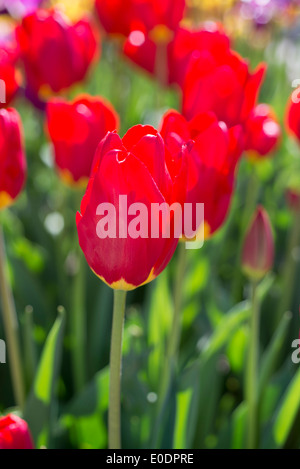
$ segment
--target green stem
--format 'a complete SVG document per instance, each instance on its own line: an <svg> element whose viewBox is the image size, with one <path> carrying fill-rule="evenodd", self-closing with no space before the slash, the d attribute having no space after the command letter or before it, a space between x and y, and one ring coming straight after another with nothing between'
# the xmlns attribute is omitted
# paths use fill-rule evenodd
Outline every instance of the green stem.
<svg viewBox="0 0 300 469"><path fill-rule="evenodd" d="M160 393L161 397L161 402L164 402L170 386L175 368L178 357L178 351L180 343L181 331L181 314L183 290L183 284L186 267L186 251L185 242L180 242L178 249L178 254L179 254L176 273L174 293L174 312L167 350L166 359L163 373Z"/></svg>
<svg viewBox="0 0 300 469"><path fill-rule="evenodd" d="M109 449L121 449L121 373L122 351L123 334L126 300L126 291L114 290L114 297L113 320L111 341L110 364L110 381L109 404Z"/></svg>
<svg viewBox="0 0 300 469"><path fill-rule="evenodd" d="M71 312L70 320L72 343L72 356L73 376L75 389L78 393L82 389L86 383L86 362L87 323L86 310L86 262L82 252L78 244L77 230L75 230L76 235L74 241L74 252L78 263L77 270L73 278L73 284ZM72 199L71 203L73 204L75 213L79 209L83 195L81 192L75 192L71 194Z"/></svg>
<svg viewBox="0 0 300 469"><path fill-rule="evenodd" d="M235 274L233 282L233 296L236 302L241 301L242 297L242 276L240 264L244 237L251 219L256 207L259 191L259 180L254 166L251 177L248 184L245 205L244 210L242 214L240 226L240 231L238 248L237 253L238 253L236 261Z"/></svg>
<svg viewBox="0 0 300 469"><path fill-rule="evenodd" d="M168 349L168 358L177 361L181 335L181 318L183 295L183 286L185 273L186 269L187 253L186 247L184 242L180 242L178 248L179 254L176 275L175 281L174 300L174 313L170 338Z"/></svg>
<svg viewBox="0 0 300 469"><path fill-rule="evenodd" d="M157 48L155 66L155 73L157 81L157 89L155 90L156 94L156 105L158 112L164 107L165 99L165 88L168 83L168 69L167 65L168 61L167 54L167 43L158 43Z"/></svg>
<svg viewBox="0 0 300 469"><path fill-rule="evenodd" d="M37 365L37 358L36 351L33 334L33 329L34 325L33 320L33 310L31 306L27 306L24 313L22 326L24 339L23 337L24 349L24 356L26 375L26 384L28 389L30 390L32 386L34 379L36 371Z"/></svg>
<svg viewBox="0 0 300 469"><path fill-rule="evenodd" d="M164 410L167 403L170 389L178 360L182 324L181 319L183 295L183 285L186 268L187 255L185 243L181 242L178 247L178 255L176 275L174 289L174 312L171 330L170 332L166 355L162 371L162 377L159 390L158 411L158 415L153 430L152 439L153 447L155 447L164 413Z"/></svg>
<svg viewBox="0 0 300 469"><path fill-rule="evenodd" d="M257 449L259 440L258 415L258 401L257 397L258 381L258 371L259 349L260 316L260 306L257 291L257 284L252 284L252 313L250 323L250 338L248 356L246 390L246 397L248 405L248 426L247 445L248 449Z"/></svg>
<svg viewBox="0 0 300 469"><path fill-rule="evenodd" d="M2 229L0 226L0 289L2 300L2 307L3 319L7 343L12 380L15 399L18 406L23 409L25 399L24 382L21 361L19 337L19 330L16 312L12 293L7 280L5 271L6 263L6 259L4 238Z"/></svg>
<svg viewBox="0 0 300 469"><path fill-rule="evenodd" d="M284 314L291 306L292 299L294 290L297 265L297 263L293 255L295 250L299 245L300 237L300 217L296 214L289 238L286 259L283 271L283 283L281 299L279 303L277 317L277 321L279 322Z"/></svg>
<svg viewBox="0 0 300 469"><path fill-rule="evenodd" d="M77 257L79 264L78 271L73 279L73 290L72 299L73 303L71 311L71 318L70 316L71 323L72 345L72 355L73 375L75 388L78 393L85 385L86 372L85 374L86 361L86 357L85 353L86 349L86 320L85 297L85 279L86 265L84 257L78 247L77 252Z"/></svg>

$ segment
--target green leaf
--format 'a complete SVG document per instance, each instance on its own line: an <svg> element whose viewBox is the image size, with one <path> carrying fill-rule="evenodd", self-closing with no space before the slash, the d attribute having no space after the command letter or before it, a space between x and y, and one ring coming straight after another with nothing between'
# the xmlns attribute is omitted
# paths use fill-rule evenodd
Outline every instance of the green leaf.
<svg viewBox="0 0 300 469"><path fill-rule="evenodd" d="M54 376L55 367L56 349L57 341L62 324L62 317L60 317L55 323L47 339L41 359L35 380L34 387L35 396L41 401L45 403L46 405L50 405L52 395Z"/></svg>
<svg viewBox="0 0 300 469"><path fill-rule="evenodd" d="M213 355L222 349L222 348L231 338L237 329L250 317L251 307L249 301L244 301L236 306L226 314L219 324L212 336L202 355L202 360L207 360Z"/></svg>
<svg viewBox="0 0 300 469"><path fill-rule="evenodd" d="M245 443L246 427L248 410L245 402L243 401L233 414L232 419L233 436L232 441L232 449L242 449L245 447Z"/></svg>
<svg viewBox="0 0 300 469"><path fill-rule="evenodd" d="M266 275L266 276L261 282L258 287L257 293L258 291L258 296L260 303L262 303L268 293L274 282L276 277L274 273L272 272L271 272Z"/></svg>
<svg viewBox="0 0 300 469"><path fill-rule="evenodd" d="M106 417L108 406L109 384L109 367L107 367L95 375L94 379L84 388L82 392L69 403L66 407L60 422L70 431L70 435L73 446L83 449L91 448L98 449L106 448L107 444L107 426Z"/></svg>
<svg viewBox="0 0 300 469"><path fill-rule="evenodd" d="M188 432L188 411L190 407L193 392L192 388L182 391L177 393L177 411L175 428L174 443L174 449L187 449L186 441L186 437Z"/></svg>
<svg viewBox="0 0 300 469"><path fill-rule="evenodd" d="M261 365L260 369L260 373L258 391L258 396L260 403L262 399L263 394L266 389L269 380L276 369L285 340L292 317L292 313L287 312L282 319L274 336L268 348L263 356Z"/></svg>
<svg viewBox="0 0 300 469"><path fill-rule="evenodd" d="M168 333L170 331L173 313L173 308L166 273L164 273L157 279L151 299L148 323L148 343L151 350L149 357L149 375L153 388L156 389L159 383L161 368L163 361L162 359L165 355L165 340Z"/></svg>
<svg viewBox="0 0 300 469"><path fill-rule="evenodd" d="M298 412L300 408L300 370L299 368L294 378L290 384L283 398L279 408L273 429L273 435L276 443L279 447L283 447L289 435Z"/></svg>
<svg viewBox="0 0 300 469"><path fill-rule="evenodd" d="M42 354L35 379L34 384L24 411L25 419L28 423L37 447L41 444L45 445L49 444L50 430L52 419L52 411L55 400L55 390L60 370L65 322L65 312L61 308L60 313L51 330L46 341Z"/></svg>

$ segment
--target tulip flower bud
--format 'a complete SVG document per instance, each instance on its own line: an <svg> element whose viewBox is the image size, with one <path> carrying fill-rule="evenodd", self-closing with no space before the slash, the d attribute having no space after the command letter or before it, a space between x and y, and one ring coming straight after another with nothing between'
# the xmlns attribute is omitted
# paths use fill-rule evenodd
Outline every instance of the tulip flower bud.
<svg viewBox="0 0 300 469"><path fill-rule="evenodd" d="M289 207L292 211L298 214L299 214L300 210L300 193L299 189L289 188L286 192L286 200Z"/></svg>
<svg viewBox="0 0 300 469"><path fill-rule="evenodd" d="M23 148L21 120L19 115L15 109L1 109L0 112L0 210L7 207L13 203L22 190L26 177L26 161Z"/></svg>
<svg viewBox="0 0 300 469"><path fill-rule="evenodd" d="M8 416L0 418L0 449L18 450L29 449L34 449L33 445L33 441L27 424L25 421L13 414L6 415Z"/></svg>
<svg viewBox="0 0 300 469"><path fill-rule="evenodd" d="M245 274L253 281L260 281L273 266L274 258L274 239L271 225L269 217L266 211L263 207L258 207L251 223L245 237L242 255L242 267Z"/></svg>
<svg viewBox="0 0 300 469"><path fill-rule="evenodd" d="M260 104L254 108L249 117L245 126L245 149L250 157L251 158L257 159L268 156L276 149L281 136L281 130L274 112L267 104Z"/></svg>
<svg viewBox="0 0 300 469"><path fill-rule="evenodd" d="M17 29L17 37L20 48L20 52L25 68L28 86L32 91L41 95L57 93L84 79L92 62L97 58L98 37L89 21L83 20L73 24L61 13L57 10L40 10L24 18L21 25Z"/></svg>
<svg viewBox="0 0 300 469"><path fill-rule="evenodd" d="M109 131L119 130L119 116L111 105L102 98L84 95L71 102L65 100L60 98L55 98L49 101L47 107L47 128L54 147L55 159L55 164L60 176L65 183L72 186L86 188L91 171L93 161L98 145Z"/></svg>

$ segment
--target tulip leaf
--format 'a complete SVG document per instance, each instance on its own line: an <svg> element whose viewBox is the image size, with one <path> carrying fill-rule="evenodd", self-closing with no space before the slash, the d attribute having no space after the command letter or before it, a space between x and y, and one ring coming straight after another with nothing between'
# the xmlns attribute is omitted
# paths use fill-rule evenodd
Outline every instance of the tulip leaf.
<svg viewBox="0 0 300 469"><path fill-rule="evenodd" d="M170 331L172 319L173 311L172 303L166 273L163 273L156 281L153 290L150 306L148 321L148 343L151 350L149 357L149 375L154 389L158 386L161 369L163 361L162 359L165 355L165 341L167 333Z"/></svg>
<svg viewBox="0 0 300 469"><path fill-rule="evenodd" d="M218 437L217 449L222 449L229 448L234 449L242 449L245 447L246 435L247 413L247 404L243 401L234 411L229 418L225 423L222 428Z"/></svg>
<svg viewBox="0 0 300 469"><path fill-rule="evenodd" d="M177 410L175 430L174 441L174 449L187 449L186 442L186 438L188 431L188 411L190 407L191 403L192 395L192 388L177 393Z"/></svg>
<svg viewBox="0 0 300 469"><path fill-rule="evenodd" d="M258 390L258 397L261 402L263 394L266 389L268 382L276 368L276 366L280 356L292 317L291 313L287 312L282 319L274 336L268 348L263 356L262 361L260 368L260 374Z"/></svg>
<svg viewBox="0 0 300 469"><path fill-rule="evenodd" d="M202 360L206 360L219 351L231 338L237 329L250 317L251 307L249 301L244 301L233 308L228 312L220 322L208 343L202 355Z"/></svg>
<svg viewBox="0 0 300 469"><path fill-rule="evenodd" d="M239 304L227 313L220 322L210 339L208 339L204 349L199 357L190 368L186 369L179 381L180 389L186 390L193 386L193 396L191 400L189 410L188 429L186 439L188 448L193 447L201 448L206 447L206 443L205 436L209 435L213 428L213 423L215 415L215 410L221 391L221 375L218 371L218 355L224 346L226 346L240 326L249 318L250 312L250 303L246 301Z"/></svg>
<svg viewBox="0 0 300 469"><path fill-rule="evenodd" d="M273 436L278 447L283 447L287 440L290 432L294 423L296 416L300 409L300 368L294 377L287 390L283 398L278 411L273 429Z"/></svg>
<svg viewBox="0 0 300 469"><path fill-rule="evenodd" d="M52 404L55 402L54 395L61 364L61 360L65 321L65 315L64 310L60 310L59 315L52 328L47 338L38 367L33 387L24 411L25 418L29 425L35 442L38 448L41 444L45 445L49 442Z"/></svg>
<svg viewBox="0 0 300 469"><path fill-rule="evenodd" d="M101 449L106 448L107 444L107 417L109 386L109 367L106 367L95 375L92 381L76 396L75 396L67 406L61 419L63 426L69 429L72 443L75 447L82 449L92 448L97 449Z"/></svg>

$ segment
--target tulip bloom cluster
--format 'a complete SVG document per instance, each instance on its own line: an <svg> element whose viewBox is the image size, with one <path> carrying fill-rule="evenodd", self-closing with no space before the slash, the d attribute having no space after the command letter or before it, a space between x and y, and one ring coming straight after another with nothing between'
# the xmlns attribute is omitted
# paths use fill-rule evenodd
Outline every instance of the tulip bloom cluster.
<svg viewBox="0 0 300 469"><path fill-rule="evenodd" d="M168 71L167 84L176 84L183 88L187 71L191 58L195 55L203 53L207 53L224 55L229 50L230 44L229 39L219 25L204 25L202 29L195 31L180 27L175 31L173 38L167 46L167 65ZM139 66L152 74L156 74L156 65L158 50L158 46L152 38L140 31L134 31L129 36L124 45L124 52L127 57Z"/></svg>
<svg viewBox="0 0 300 469"><path fill-rule="evenodd" d="M98 144L105 136L110 131L118 130L119 124L119 117L111 105L101 98L95 98L85 95L69 103L65 100L61 98L55 98L49 101L47 107L47 126L49 135L54 145L55 159L56 166L60 175L65 182L71 185L86 187L91 171L93 161Z"/></svg>
<svg viewBox="0 0 300 469"><path fill-rule="evenodd" d="M216 24L204 24L202 30L191 30L181 27L177 28L171 41L167 44L165 56L167 63L166 74L161 73L158 69L160 54L159 45L150 37L140 31L132 31L124 45L124 54L135 63L157 77L163 84L176 84L182 89L182 113L189 120L204 112L213 112L219 121L224 122L229 128L238 125L242 125L244 133L244 149L262 158L275 150L281 134L276 117L271 109L265 105L256 105L266 66L262 63L254 72L250 71L248 62L231 49L229 39L220 26Z"/></svg>
<svg viewBox="0 0 300 469"><path fill-rule="evenodd" d="M22 127L19 115L14 109L1 109L0 112L0 210L12 204L20 193L24 185L26 177L26 161L23 149L22 134Z"/></svg>
<svg viewBox="0 0 300 469"><path fill-rule="evenodd" d="M74 24L70 23L70 21L57 10L39 10L24 18L21 25L17 30L17 37L20 48L20 52L24 65L29 88L35 93L52 91L56 93L68 88L73 84L84 79L91 64L97 56L97 36L89 21L84 19Z"/></svg>
<svg viewBox="0 0 300 469"><path fill-rule="evenodd" d="M102 25L108 34L113 34L127 36L133 31L137 30L147 33L152 32L155 37L155 28L159 35L158 29L162 26L172 31L178 27L179 23L183 17L185 8L185 0L163 0L165 1L157 0L96 0L96 7Z"/></svg>

